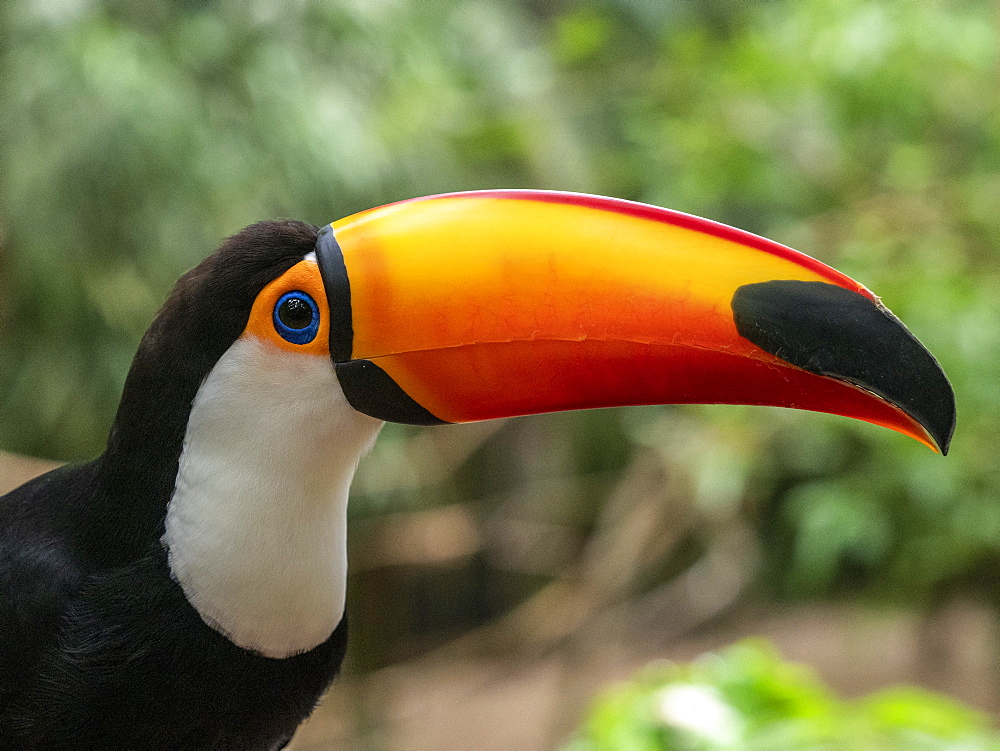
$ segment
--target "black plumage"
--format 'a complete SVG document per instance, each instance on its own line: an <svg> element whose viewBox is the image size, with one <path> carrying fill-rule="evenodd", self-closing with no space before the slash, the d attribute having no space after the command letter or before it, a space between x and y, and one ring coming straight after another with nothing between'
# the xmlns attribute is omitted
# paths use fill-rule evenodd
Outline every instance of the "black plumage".
<svg viewBox="0 0 1000 751"><path fill-rule="evenodd" d="M245 327L256 293L313 250L318 229L299 222L264 222L245 229L178 282L138 349L104 455L91 462L52 471L0 498L0 748L12 751L60 749L275 749L283 747L332 680L343 659L347 625L343 620L326 642L303 654L274 660L240 648L204 623L172 578L161 539L192 402L205 376Z"/></svg>

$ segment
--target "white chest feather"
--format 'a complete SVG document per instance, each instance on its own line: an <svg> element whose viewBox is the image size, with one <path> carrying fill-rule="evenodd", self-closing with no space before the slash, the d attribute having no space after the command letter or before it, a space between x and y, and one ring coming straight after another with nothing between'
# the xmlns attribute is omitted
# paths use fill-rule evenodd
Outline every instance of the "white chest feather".
<svg viewBox="0 0 1000 751"><path fill-rule="evenodd" d="M278 659L311 649L326 640L343 617L346 585L346 517L348 490L357 463L373 442L382 423L353 410L344 398L329 358L289 353L252 338L242 338L225 353L199 389L189 419L174 493L168 507L164 540L172 573L204 621L240 646Z"/></svg>

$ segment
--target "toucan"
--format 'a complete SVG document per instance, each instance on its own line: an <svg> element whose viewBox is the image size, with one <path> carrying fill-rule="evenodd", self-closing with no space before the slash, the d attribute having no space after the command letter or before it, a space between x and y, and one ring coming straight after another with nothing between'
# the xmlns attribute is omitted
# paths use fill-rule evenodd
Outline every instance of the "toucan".
<svg viewBox="0 0 1000 751"><path fill-rule="evenodd" d="M580 408L678 403L722 403L785 406L849 416L894 429L945 454L956 422L953 390L937 361L869 289L815 259L753 234L693 216L640 203L573 193L503 190L456 193L405 200L349 216L321 228L290 220L259 222L237 233L178 282L139 345L103 455L92 461L51 471L0 498L0 748L11 751L98 750L270 750L283 748L334 678L345 654L346 512L351 477L385 421L431 426Z"/></svg>

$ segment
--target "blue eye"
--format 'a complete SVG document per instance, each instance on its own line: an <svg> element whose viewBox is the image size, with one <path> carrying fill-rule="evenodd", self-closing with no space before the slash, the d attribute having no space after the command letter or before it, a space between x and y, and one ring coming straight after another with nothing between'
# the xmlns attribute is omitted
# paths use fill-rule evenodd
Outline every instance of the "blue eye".
<svg viewBox="0 0 1000 751"><path fill-rule="evenodd" d="M292 343L302 345L311 342L315 337L318 331L320 318L318 306L309 295L301 291L291 291L281 296L275 306L273 316L274 325L277 332L286 340Z"/></svg>

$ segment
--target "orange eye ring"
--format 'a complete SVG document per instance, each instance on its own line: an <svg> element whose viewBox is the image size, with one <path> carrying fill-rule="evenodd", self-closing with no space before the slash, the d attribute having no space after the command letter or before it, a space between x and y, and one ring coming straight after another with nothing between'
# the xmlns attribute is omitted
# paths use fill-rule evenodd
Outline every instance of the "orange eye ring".
<svg viewBox="0 0 1000 751"><path fill-rule="evenodd" d="M285 350L302 354L329 356L329 319L327 299L318 265L313 259L301 261L269 284L259 294L255 301L243 336L252 336L270 343ZM286 320L282 320L282 306L287 306L284 312ZM305 312L310 315L306 321Z"/></svg>

